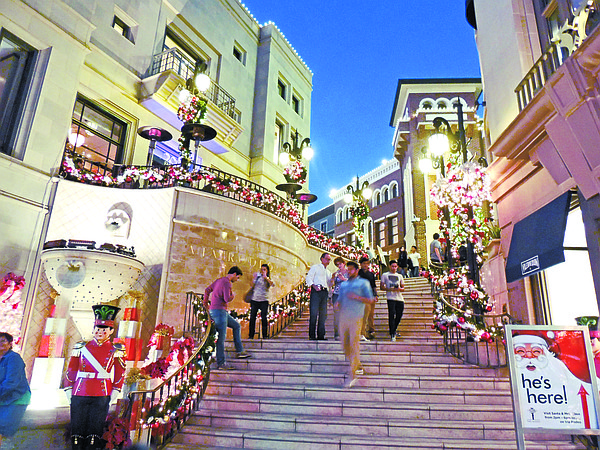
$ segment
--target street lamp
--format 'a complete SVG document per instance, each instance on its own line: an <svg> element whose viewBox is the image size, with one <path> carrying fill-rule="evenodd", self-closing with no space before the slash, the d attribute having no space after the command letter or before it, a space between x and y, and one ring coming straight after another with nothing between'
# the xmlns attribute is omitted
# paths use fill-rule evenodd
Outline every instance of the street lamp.
<svg viewBox="0 0 600 450"><path fill-rule="evenodd" d="M351 185L347 185L347 192L343 198L345 202L349 204L355 201L359 201L368 200L372 195L372 191L369 187L369 182L365 180L359 188L359 178L357 175L356 180L356 189Z"/></svg>
<svg viewBox="0 0 600 450"><path fill-rule="evenodd" d="M292 137L292 144L287 142L282 145L282 151L279 156L279 160L282 165L286 165L293 160L299 161L303 158L310 161L314 155L314 151L310 145L310 138L303 139L300 144L298 143L299 137L297 130Z"/></svg>
<svg viewBox="0 0 600 450"><path fill-rule="evenodd" d="M187 103L193 95L200 97L204 100L207 100L205 93L211 86L211 81L206 72L207 67L206 63L201 63L196 69L193 76L186 80L186 87L182 89L179 95L179 99L181 103ZM189 121L184 124L181 130L184 141L183 146L189 150L190 140L195 142L193 160L195 166L197 155L199 150L200 142L212 140L216 137L217 133L215 129L198 121Z"/></svg>
<svg viewBox="0 0 600 450"><path fill-rule="evenodd" d="M468 161L467 145L466 141L463 116L463 106L460 98L454 103L458 116L458 132L453 132L449 122L444 117L437 117L433 119L433 125L436 131L428 138L429 150L429 156L425 147L422 151L424 156L419 162L419 167L423 173L430 173L433 168L440 169L442 177L445 177L445 172L444 155L448 152L461 155L463 164ZM469 268L469 277L478 285L480 284L478 266L473 244L467 240L467 261ZM447 207L443 208L444 217L447 222L447 227L451 228L450 215ZM446 258L450 269L452 266L452 257L450 249L450 244L447 248ZM487 168L487 160L481 155L477 162ZM469 207L468 216L470 221L473 217L473 212L472 207Z"/></svg>

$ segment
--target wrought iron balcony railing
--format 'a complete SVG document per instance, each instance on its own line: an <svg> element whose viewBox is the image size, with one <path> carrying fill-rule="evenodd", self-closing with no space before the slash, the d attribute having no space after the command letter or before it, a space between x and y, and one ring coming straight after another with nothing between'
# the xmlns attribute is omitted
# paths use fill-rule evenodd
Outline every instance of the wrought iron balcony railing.
<svg viewBox="0 0 600 450"><path fill-rule="evenodd" d="M533 66L516 88L515 90L520 112L532 101L536 94L569 56L579 48L597 26L600 21L600 13L593 2L588 2L586 6L582 9L572 18L571 23L565 23L557 33L545 53L535 62Z"/></svg>
<svg viewBox="0 0 600 450"><path fill-rule="evenodd" d="M544 85L547 81L563 63L564 59L560 49L557 43L552 43L548 49L535 63L527 74L519 84L515 90L519 107L519 111L522 111L531 101L535 95Z"/></svg>
<svg viewBox="0 0 600 450"><path fill-rule="evenodd" d="M162 52L154 56L152 62L149 75L150 76L170 70L175 72L186 81L194 76L197 63L190 59L176 48L172 48ZM209 88L203 95L231 118L236 119L235 108L236 99L226 91L218 84L211 80L211 84Z"/></svg>

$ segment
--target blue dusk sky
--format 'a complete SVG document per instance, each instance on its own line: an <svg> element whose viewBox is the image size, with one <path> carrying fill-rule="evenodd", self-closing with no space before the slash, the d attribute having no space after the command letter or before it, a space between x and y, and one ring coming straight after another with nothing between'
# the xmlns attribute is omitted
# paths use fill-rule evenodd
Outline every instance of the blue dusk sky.
<svg viewBox="0 0 600 450"><path fill-rule="evenodd" d="M273 21L313 72L313 83L310 139L316 154L310 164L310 191L320 198L308 208L310 214L332 203L329 194L332 189L346 186L357 174L361 175L380 165L382 160L393 158L392 140L394 131L389 125L398 78L454 78L479 77L480 73L474 31L465 20L465 0L399 0L395 1L287 0L244 0L245 5L260 24Z"/></svg>

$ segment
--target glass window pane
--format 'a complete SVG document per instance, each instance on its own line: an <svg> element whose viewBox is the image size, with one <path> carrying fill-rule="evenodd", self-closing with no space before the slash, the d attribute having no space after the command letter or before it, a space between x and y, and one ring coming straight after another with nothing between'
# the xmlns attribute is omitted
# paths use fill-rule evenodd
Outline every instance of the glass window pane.
<svg viewBox="0 0 600 450"><path fill-rule="evenodd" d="M120 142L121 140L122 127L120 124L116 123L115 122L113 128L112 132L112 136L111 136L114 141Z"/></svg>
<svg viewBox="0 0 600 450"><path fill-rule="evenodd" d="M113 121L102 114L92 109L89 106L85 108L82 122L88 127L95 132L103 135L107 137L111 137L113 125Z"/></svg>
<svg viewBox="0 0 600 450"><path fill-rule="evenodd" d="M75 105L73 112L73 116L72 117L77 120L81 120L81 118L84 106L82 102L78 100Z"/></svg>

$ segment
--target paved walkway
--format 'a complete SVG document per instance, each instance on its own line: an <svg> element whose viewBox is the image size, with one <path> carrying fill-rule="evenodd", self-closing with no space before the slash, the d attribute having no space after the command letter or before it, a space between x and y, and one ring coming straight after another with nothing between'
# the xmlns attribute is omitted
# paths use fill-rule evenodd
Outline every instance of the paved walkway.
<svg viewBox="0 0 600 450"><path fill-rule="evenodd" d="M5 440L0 448L1 450L16 449L30 450L34 449L39 450L43 449L62 450L69 448L66 444L64 437L65 430L70 421L70 412L68 407L62 407L51 410L27 410L22 422L19 432L14 436L12 440Z"/></svg>

